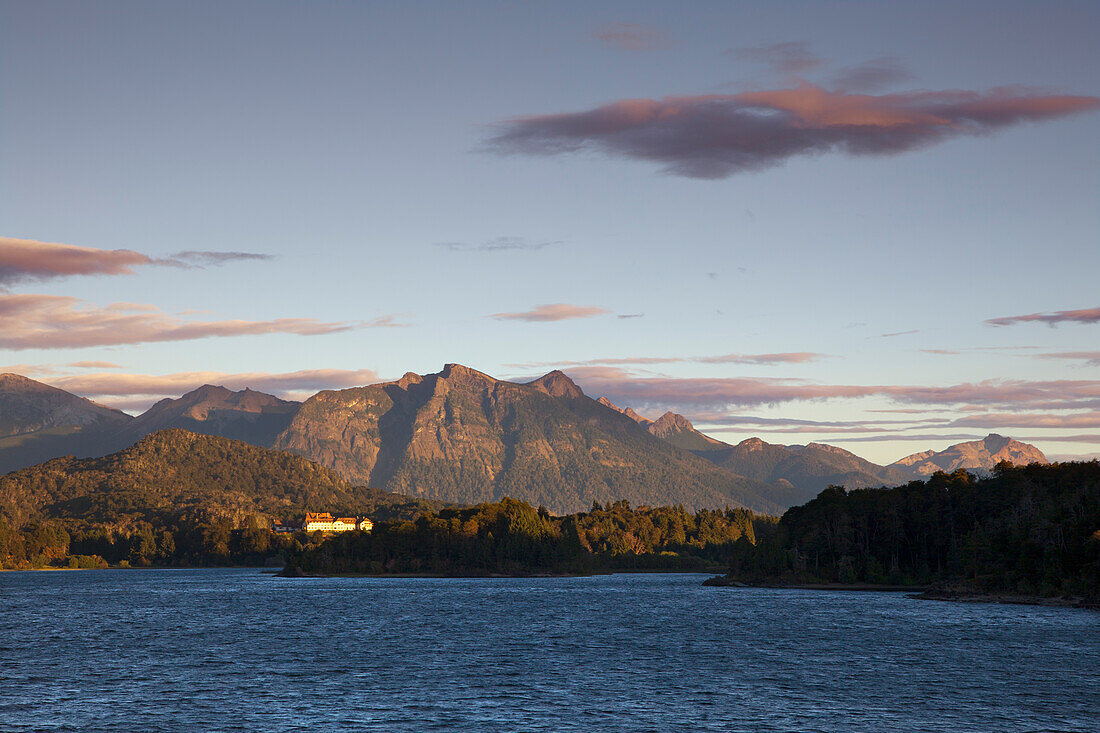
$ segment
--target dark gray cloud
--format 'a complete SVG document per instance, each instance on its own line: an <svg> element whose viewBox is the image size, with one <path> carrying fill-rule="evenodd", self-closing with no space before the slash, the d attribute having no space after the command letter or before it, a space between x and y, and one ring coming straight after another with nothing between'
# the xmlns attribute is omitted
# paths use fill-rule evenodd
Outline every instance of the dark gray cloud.
<svg viewBox="0 0 1100 733"><path fill-rule="evenodd" d="M837 152L853 155L890 155L918 149L962 135L984 135L1015 124L1048 120L1100 108L1100 97L1052 95L1014 86L986 91L919 91L881 95L851 94L804 84L796 88L740 93L622 100L583 111L517 117L499 124L499 132L487 142L488 150L502 154L555 155L587 151L614 157L657 162L669 174L704 179L715 179L776 166L792 157Z"/></svg>

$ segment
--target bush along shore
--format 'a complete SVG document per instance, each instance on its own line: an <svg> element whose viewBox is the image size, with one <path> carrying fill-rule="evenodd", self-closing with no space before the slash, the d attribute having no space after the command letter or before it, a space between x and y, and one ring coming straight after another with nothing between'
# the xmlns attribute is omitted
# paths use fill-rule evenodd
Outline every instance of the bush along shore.
<svg viewBox="0 0 1100 733"><path fill-rule="evenodd" d="M1050 604L1100 608L1100 463L1094 461L1015 467L1003 462L986 478L960 471L934 474L927 482L914 482L892 489L827 489L805 505L788 510L753 546L733 554L727 575L707 581L710 586L821 587L859 590L918 589L926 599Z"/></svg>
<svg viewBox="0 0 1100 733"><path fill-rule="evenodd" d="M290 554L283 576L416 574L441 576L544 575L585 574L612 571L705 571L726 566L733 553L752 546L759 528L775 523L774 518L757 515L745 509L686 511L683 507L631 508L625 500L602 506L595 502L589 512L558 517L521 501L506 498L499 502L425 513L415 520L378 523L370 533L350 532L331 537L317 547Z"/></svg>

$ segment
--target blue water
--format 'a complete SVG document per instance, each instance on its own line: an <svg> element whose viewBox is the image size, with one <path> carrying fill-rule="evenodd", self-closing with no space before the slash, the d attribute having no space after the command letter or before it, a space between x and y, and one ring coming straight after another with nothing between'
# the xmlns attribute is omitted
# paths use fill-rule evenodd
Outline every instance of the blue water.
<svg viewBox="0 0 1100 733"><path fill-rule="evenodd" d="M566 579L280 579L251 570L125 570L0 573L0 731L430 731L1100 731L1100 614L1081 610L918 601L901 594L706 588L700 575L623 575Z"/></svg>

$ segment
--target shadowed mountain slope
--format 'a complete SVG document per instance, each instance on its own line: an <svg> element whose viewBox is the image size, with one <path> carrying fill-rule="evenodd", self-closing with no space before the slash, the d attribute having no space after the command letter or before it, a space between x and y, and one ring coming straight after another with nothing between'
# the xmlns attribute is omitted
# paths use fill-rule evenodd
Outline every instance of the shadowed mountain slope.
<svg viewBox="0 0 1100 733"><path fill-rule="evenodd" d="M61 455L95 455L104 453L116 447L109 437L134 419L126 414L56 388L16 374L0 374L0 474L27 466Z"/></svg>
<svg viewBox="0 0 1100 733"><path fill-rule="evenodd" d="M199 521L227 518L237 522L247 516L290 517L309 511L329 511L372 514L416 501L372 489L352 486L334 472L294 454L256 447L240 441L171 429L154 433L130 448L103 457L79 459L67 456L0 476L0 517L15 527L43 519L59 519L90 524L124 526L140 519L158 526L181 519ZM422 502L422 508L439 508Z"/></svg>
<svg viewBox="0 0 1100 733"><path fill-rule="evenodd" d="M822 490L832 485L854 488L876 487L904 483L907 479L902 473L867 461L843 449L820 443L787 446L767 443L757 438L750 438L728 448L696 452L700 455L736 473L767 482L788 482L799 490L801 496L791 504L800 504L813 498Z"/></svg>
<svg viewBox="0 0 1100 733"><path fill-rule="evenodd" d="M170 428L178 428L201 434L221 436L268 448L279 433L289 425L301 404L249 389L233 391L220 386L205 385L176 399L162 399L131 422L119 434L123 445L130 445L154 432Z"/></svg>
<svg viewBox="0 0 1100 733"><path fill-rule="evenodd" d="M410 372L398 381L318 394L304 402L290 426L273 445L309 457L352 481L411 495L461 503L492 502L508 495L562 514L590 509L592 502L625 499L635 504L663 505L681 503L690 508L741 506L770 513L787 505L773 497L774 487L735 475L651 435L634 420L587 397L566 375L556 371L527 384L508 383L461 365L449 364L440 373L421 376Z"/></svg>

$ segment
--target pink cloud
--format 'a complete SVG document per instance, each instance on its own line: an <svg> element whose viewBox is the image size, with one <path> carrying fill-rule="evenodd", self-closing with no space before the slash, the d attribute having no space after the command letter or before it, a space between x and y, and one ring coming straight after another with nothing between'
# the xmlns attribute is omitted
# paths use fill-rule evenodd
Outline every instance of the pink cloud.
<svg viewBox="0 0 1100 733"><path fill-rule="evenodd" d="M78 361L67 364L69 367L85 369L119 369L123 368L122 366L112 362L102 361Z"/></svg>
<svg viewBox="0 0 1100 733"><path fill-rule="evenodd" d="M1078 351L1076 352L1063 352L1051 353L1039 355L1040 358L1051 359L1078 360L1084 361L1088 366L1100 366L1100 351Z"/></svg>
<svg viewBox="0 0 1100 733"><path fill-rule="evenodd" d="M1100 307L1084 309L1059 311L1051 313L1034 313L1026 315L988 319L986 323L997 326L1005 326L1028 322L1041 322L1053 327L1060 323L1067 322L1072 322L1088 324L1094 324L1100 322Z"/></svg>
<svg viewBox="0 0 1100 733"><path fill-rule="evenodd" d="M537 305L529 311L521 312L507 312L493 314L489 317L501 320L519 320L531 322L552 322L564 320L587 318L610 313L611 312L603 308L591 306L579 306L562 303Z"/></svg>
<svg viewBox="0 0 1100 733"><path fill-rule="evenodd" d="M813 352L786 352L782 353L760 354L731 354L709 357L696 357L691 360L703 363L768 365L775 364L796 364L817 361L827 357L827 355Z"/></svg>
<svg viewBox="0 0 1100 733"><path fill-rule="evenodd" d="M1100 108L1100 97L1049 95L1018 88L999 88L984 93L968 91L918 91L881 95L853 94L804 84L796 88L723 95L708 95L622 100L581 112L517 117L502 123L500 133L488 142L495 152L549 155L590 150L614 157L654 161L670 174L707 179L724 178L737 173L773 167L794 156L838 152L854 155L888 155L909 151L963 135L981 135L1022 122L1047 120Z"/></svg>
<svg viewBox="0 0 1100 733"><path fill-rule="evenodd" d="M107 250L31 240L0 237L0 286L26 280L43 280L74 275L106 275L133 274L133 267L153 264L153 259L146 255L127 249Z"/></svg>
<svg viewBox="0 0 1100 733"><path fill-rule="evenodd" d="M122 308L100 308L86 304L73 297L29 294L0 295L0 347L14 350L68 348L189 340L205 338L280 333L315 335L342 332L369 324L332 323L306 318L284 318L262 321L232 320L210 321L188 321L145 307L134 308L134 303Z"/></svg>
<svg viewBox="0 0 1100 733"><path fill-rule="evenodd" d="M40 281L71 276L133 274L135 267L148 266L203 267L241 260L262 260L271 259L270 255L243 252L193 251L180 252L167 258L156 258L128 249L108 250L35 240L0 237L0 288L22 281Z"/></svg>
<svg viewBox="0 0 1100 733"><path fill-rule="evenodd" d="M650 51L662 49L670 45L670 38L659 29L639 24L619 22L601 25L593 32L593 36L597 39L620 50L629 51Z"/></svg>
<svg viewBox="0 0 1100 733"><path fill-rule="evenodd" d="M569 374L579 383L587 394L607 397L617 404L662 407L679 411L706 409L718 411L734 406L771 405L790 402L880 396L902 403L928 405L979 405L1009 407L1029 406L1061 409L1086 407L1100 397L1100 380L1054 380L1048 381L994 380L945 386L895 385L832 385L785 378L675 378L659 376L639 376L615 366L584 366L569 370Z"/></svg>
<svg viewBox="0 0 1100 733"><path fill-rule="evenodd" d="M254 372L230 373L211 371L185 372L163 375L101 373L61 377L48 380L51 385L90 398L124 398L108 400L112 406L128 409L145 406L162 397L175 397L206 384L214 384L237 390L248 388L279 395L306 392L310 394L321 390L360 386L380 381L378 374L372 369L347 370L335 369L316 369L281 373Z"/></svg>

